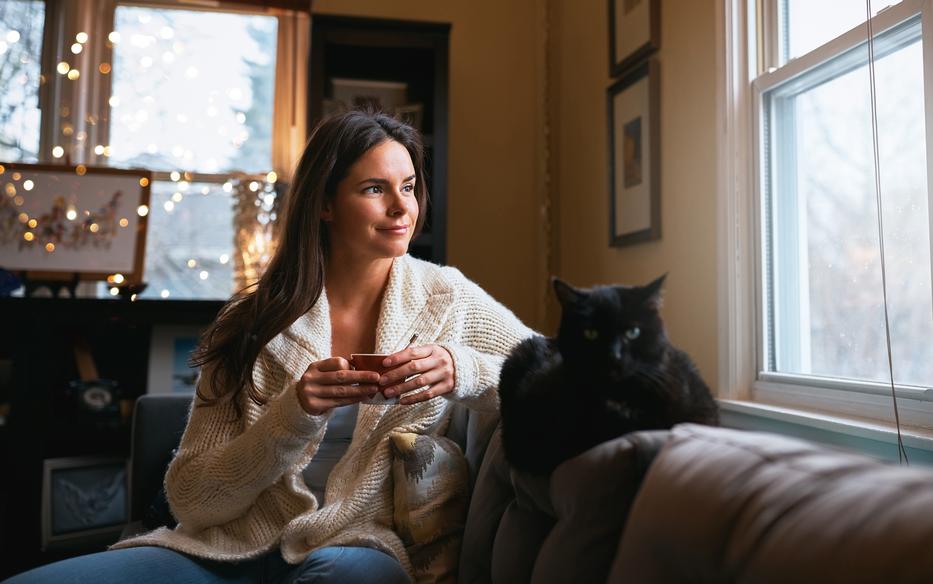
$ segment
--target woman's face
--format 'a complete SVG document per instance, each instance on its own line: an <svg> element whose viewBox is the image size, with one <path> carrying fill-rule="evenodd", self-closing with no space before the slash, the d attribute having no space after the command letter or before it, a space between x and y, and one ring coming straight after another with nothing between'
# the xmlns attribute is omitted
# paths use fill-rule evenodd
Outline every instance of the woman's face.
<svg viewBox="0 0 933 584"><path fill-rule="evenodd" d="M396 141L388 140L369 150L352 165L346 177L338 183L336 195L332 201L325 204L321 219L328 225L331 250L342 255L348 254L363 259L373 259L397 257L406 253L418 218L419 209L415 194L415 172L411 158L406 148Z"/></svg>

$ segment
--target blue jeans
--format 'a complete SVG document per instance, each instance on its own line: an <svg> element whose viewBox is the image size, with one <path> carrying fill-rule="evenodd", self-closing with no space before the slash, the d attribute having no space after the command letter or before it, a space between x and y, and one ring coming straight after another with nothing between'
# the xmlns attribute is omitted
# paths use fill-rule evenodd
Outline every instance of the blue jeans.
<svg viewBox="0 0 933 584"><path fill-rule="evenodd" d="M12 577L3 584L51 583L112 584L120 583L147 584L208 584L280 584L349 583L410 584L409 577L395 558L378 550L362 547L326 547L311 552L299 566L286 563L277 549L259 558L237 562L221 562L197 558L159 547L135 547L108 551L76 557L39 567Z"/></svg>

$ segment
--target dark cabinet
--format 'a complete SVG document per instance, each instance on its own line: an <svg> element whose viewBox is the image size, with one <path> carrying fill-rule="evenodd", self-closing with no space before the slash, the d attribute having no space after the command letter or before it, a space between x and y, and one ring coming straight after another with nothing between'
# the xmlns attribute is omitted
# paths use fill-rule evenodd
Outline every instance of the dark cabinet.
<svg viewBox="0 0 933 584"><path fill-rule="evenodd" d="M0 298L0 360L4 374L0 378L0 399L5 413L0 429L0 566L0 579L33 566L72 555L100 550L109 542L91 538L54 549L41 550L41 524L43 460L70 457L107 457L125 460L130 448L130 415L135 399L147 391L150 342L154 325L190 325L201 329L214 319L223 302L215 301L135 301L96 299ZM75 383L81 376L74 351L81 344L92 357L99 378L115 382L114 407L95 412L81 403L82 396Z"/></svg>

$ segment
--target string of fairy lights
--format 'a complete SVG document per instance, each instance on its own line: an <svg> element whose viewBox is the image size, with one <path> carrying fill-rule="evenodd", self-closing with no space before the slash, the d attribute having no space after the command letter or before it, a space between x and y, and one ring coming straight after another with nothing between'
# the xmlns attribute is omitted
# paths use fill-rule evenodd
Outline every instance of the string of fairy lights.
<svg viewBox="0 0 933 584"><path fill-rule="evenodd" d="M274 171L261 175L245 175L230 179L218 186L233 199L234 208L238 206L237 197L242 198L244 192L256 194L256 214L250 218L235 212L234 221L251 223L234 226L234 232L258 231L254 228L263 216L267 222L278 177ZM52 144L49 152L54 160L63 160L66 167L71 165L68 150L81 147L88 138L88 133L71 122L72 109L66 103L56 110L61 119L60 134L68 140ZM65 57L55 65L55 72L66 82L76 82L82 78L82 59L93 52L89 50L90 34L81 30L67 49L75 58ZM256 243L249 242L246 250L236 249L234 253L223 253L207 263L227 265L235 258L235 272L241 274L243 265L255 266L267 259L269 244L260 242L261 236L256 235ZM155 204L160 212L172 214L191 192L193 172L176 170L169 173L170 183L163 181L162 186L170 185L171 195ZM52 241L43 241L43 220L49 218L44 215L32 216L23 209L16 214L24 243L41 246L48 255L60 248ZM0 180L8 178L3 188L9 203L21 208L37 182L20 171L9 172L0 164ZM79 209L76 201L70 199L64 212L64 221L81 224L81 228L96 235L102 227L97 223L87 219L94 214L91 209ZM196 273L195 281L205 282L210 276L210 268L199 257L189 257L183 267ZM124 274L115 273L107 276L106 281L110 296L120 295L122 287L130 284ZM94 144L94 155L110 158L114 152L110 144ZM111 31L106 38L105 46L111 50L123 40L119 31ZM97 63L96 73L109 76L115 69L110 62ZM239 149L249 135L244 132L235 132L231 143ZM6 46L18 42L21 35L16 31L8 31L4 37ZM163 27L157 33L162 40L171 40L175 32L169 27ZM141 219L150 215L151 208L143 204L136 207L136 213ZM190 158L190 153L177 145L171 152L176 157ZM121 105L121 97L112 94L107 103L111 110ZM172 65L174 54L167 51L162 56L163 65ZM169 288L162 287L157 295L165 300L173 295ZM246 121L245 112L235 112L235 120L241 127ZM197 67L187 66L185 76L190 79L198 74ZM92 126L99 121L90 111L83 121ZM75 175L86 175L87 166L79 164L74 167ZM117 223L123 230L131 225L127 217L120 217ZM152 58L144 56L139 63L144 69L152 65ZM202 195L209 196L215 187L205 185L199 189ZM140 187L149 187L149 178L139 178ZM150 154L155 154L156 145L151 143L145 149ZM173 46L176 53L181 50L182 44L174 41ZM48 81L40 75L40 85ZM141 62L148 58L150 63ZM105 112L100 115L106 120Z"/></svg>
<svg viewBox="0 0 933 584"><path fill-rule="evenodd" d="M223 183L221 189L232 197L235 206L234 221L236 260L235 278L238 288L249 284L257 279L271 255L274 245L272 228L277 216L277 194L275 188L279 176L273 171L262 175L243 175ZM43 216L32 216L23 209L15 215L22 231L21 238L27 244L39 243L47 254L54 254L59 248L52 240L42 241L43 229L48 225L78 222L76 228L94 235L104 232L91 209L78 210L73 194L66 200L62 196L62 217L50 212ZM9 171L0 163L0 179L7 177L4 187L5 198L0 199L0 211L25 207L27 194L35 190L38 176L30 178L27 172ZM191 173L174 171L169 176L178 189L163 204L164 212L171 213L184 199L183 192L190 189ZM106 277L109 295L118 296L122 286L130 284L122 273L114 273ZM185 262L186 268L197 271L198 280L205 281L211 274L198 259L192 257ZM149 216L150 206L141 203L135 210L140 219ZM130 220L124 216L115 221L122 230L130 227ZM221 265L228 265L232 256L226 252L217 258ZM74 169L76 176L84 176L88 170L85 165L77 165ZM170 289L164 288L159 293L160 298L167 299L171 296ZM140 187L150 186L149 178L142 177L137 180ZM201 190L202 195L210 195L211 187L205 185ZM46 229L46 235L54 233L55 229ZM137 294L133 293L130 299L135 301Z"/></svg>

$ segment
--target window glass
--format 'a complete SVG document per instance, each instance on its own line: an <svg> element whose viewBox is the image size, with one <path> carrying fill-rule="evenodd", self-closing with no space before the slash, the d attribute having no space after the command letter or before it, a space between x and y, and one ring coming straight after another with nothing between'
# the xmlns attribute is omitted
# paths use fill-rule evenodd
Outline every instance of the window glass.
<svg viewBox="0 0 933 584"><path fill-rule="evenodd" d="M866 21L866 4L864 0L781 0L783 39L784 48L783 52L785 61L805 54ZM890 5L897 4L900 0L872 0L871 7L873 14L877 14Z"/></svg>
<svg viewBox="0 0 933 584"><path fill-rule="evenodd" d="M826 81L783 96L779 90L770 96L771 118L768 133L775 162L770 175L770 243L767 247L771 271L770 318L774 331L770 367L779 372L885 382L889 380L885 333L868 73L867 64L844 73L823 75ZM929 223L927 195L922 53L918 25L917 40L875 61L887 297L896 383L930 386L933 382L933 316L931 289Z"/></svg>
<svg viewBox="0 0 933 584"><path fill-rule="evenodd" d="M146 290L141 294L141 298L190 299L226 299L233 293L233 252L234 230L232 219L233 205L231 195L219 184L154 181L151 187L150 209L146 247L144 280L148 285Z"/></svg>
<svg viewBox="0 0 933 584"><path fill-rule="evenodd" d="M208 173L267 171L271 169L271 145L277 23L275 17L241 14L120 6L116 10L115 25L110 127L110 162L115 165L143 167L160 171L184 170Z"/></svg>
<svg viewBox="0 0 933 584"><path fill-rule="evenodd" d="M4 0L0 5L0 160L32 162L38 161L40 126L39 92L40 82L40 59L43 35L45 12L45 2L32 0Z"/></svg>

